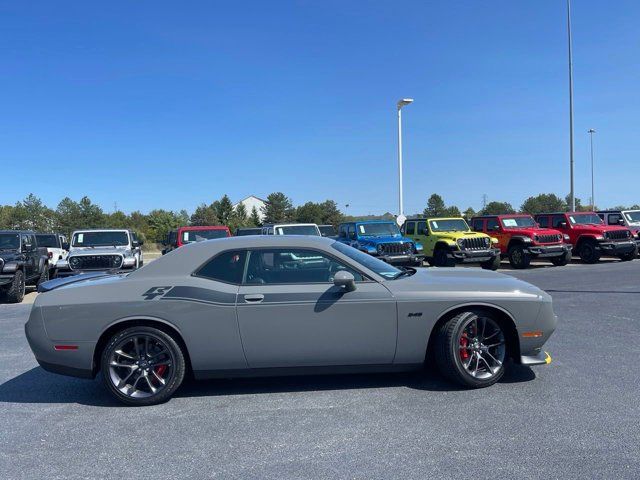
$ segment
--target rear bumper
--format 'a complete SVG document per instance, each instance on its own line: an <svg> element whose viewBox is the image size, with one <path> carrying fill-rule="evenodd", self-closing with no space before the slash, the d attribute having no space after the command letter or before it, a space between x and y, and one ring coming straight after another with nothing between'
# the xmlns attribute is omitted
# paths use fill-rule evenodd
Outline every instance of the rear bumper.
<svg viewBox="0 0 640 480"><path fill-rule="evenodd" d="M627 254L632 252L638 248L636 240L628 240L630 241L611 242L607 241L599 242L597 246L601 253L605 255L610 255L614 256L623 254Z"/></svg>
<svg viewBox="0 0 640 480"><path fill-rule="evenodd" d="M457 263L481 263L495 259L498 256L500 256L500 249L488 249L486 250L459 250L451 251L449 255Z"/></svg>
<svg viewBox="0 0 640 480"><path fill-rule="evenodd" d="M538 258L542 258L555 257L564 255L572 249L571 245L565 244L557 244L559 245L536 246L531 246L526 249L527 253Z"/></svg>

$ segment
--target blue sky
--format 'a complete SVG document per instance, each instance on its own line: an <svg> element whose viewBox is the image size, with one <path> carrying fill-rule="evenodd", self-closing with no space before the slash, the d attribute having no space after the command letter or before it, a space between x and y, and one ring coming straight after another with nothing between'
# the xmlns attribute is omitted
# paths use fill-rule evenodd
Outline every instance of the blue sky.
<svg viewBox="0 0 640 480"><path fill-rule="evenodd" d="M324 1L184 2L1 2L0 7L0 39L3 53L0 65L0 160L4 176L0 204L14 203L32 192L54 207L65 195L77 199L86 194L111 212L115 201L121 210L188 209L228 194L235 201L251 193L263 197L273 191L283 191L297 203L334 199L354 215L397 210L396 130L395 103L399 97L415 97L415 103L404 110L405 145L405 212L422 211L429 193L439 192L448 204L479 208L483 195L519 206L525 197L542 192L568 193L568 151L566 17L564 1ZM640 2L573 0L576 194L587 202L590 192L588 128L596 128L596 201L602 206L639 203L640 99Z"/></svg>

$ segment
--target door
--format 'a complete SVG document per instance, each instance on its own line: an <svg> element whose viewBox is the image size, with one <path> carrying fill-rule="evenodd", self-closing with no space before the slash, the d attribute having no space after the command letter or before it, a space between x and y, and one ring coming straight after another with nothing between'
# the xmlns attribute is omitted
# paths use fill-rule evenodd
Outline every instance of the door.
<svg viewBox="0 0 640 480"><path fill-rule="evenodd" d="M397 328L396 302L388 290L380 284L367 279L358 272L323 252L310 249L262 249L250 251L244 280L238 291L237 314L244 350L249 366L253 368L339 365L391 364L395 355ZM356 279L356 290L348 292L333 285L333 275L340 270L350 271Z"/></svg>
<svg viewBox="0 0 640 480"><path fill-rule="evenodd" d="M497 238L499 242L499 246L502 251L506 253L510 237L510 236L504 232L498 218L488 218L486 221L486 233L491 237Z"/></svg>
<svg viewBox="0 0 640 480"><path fill-rule="evenodd" d="M35 239L31 234L22 235L22 250L25 260L25 279L29 279L34 277L38 272L38 266L37 262L39 261L38 250L35 244Z"/></svg>

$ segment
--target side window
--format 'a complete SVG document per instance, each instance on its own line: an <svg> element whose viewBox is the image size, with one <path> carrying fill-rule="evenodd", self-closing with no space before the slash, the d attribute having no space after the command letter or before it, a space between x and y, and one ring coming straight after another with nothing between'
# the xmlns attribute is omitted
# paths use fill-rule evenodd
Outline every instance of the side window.
<svg viewBox="0 0 640 480"><path fill-rule="evenodd" d="M415 222L407 222L406 225L406 230L405 234L408 235L414 235L415 233Z"/></svg>
<svg viewBox="0 0 640 480"><path fill-rule="evenodd" d="M548 216L539 216L541 217L536 217L536 221L537 221L541 228L547 228L549 227L549 223Z"/></svg>
<svg viewBox="0 0 640 480"><path fill-rule="evenodd" d="M561 224L566 221L566 220L564 215L555 215L553 216L552 217L552 227L555 228L561 228Z"/></svg>
<svg viewBox="0 0 640 480"><path fill-rule="evenodd" d="M246 256L247 252L243 250L235 250L221 253L214 257L196 272L194 276L202 277L227 283L236 284L240 284L242 280Z"/></svg>
<svg viewBox="0 0 640 480"><path fill-rule="evenodd" d="M355 225L351 224L348 227L348 238L354 240L356 239L356 236Z"/></svg>
<svg viewBox="0 0 640 480"><path fill-rule="evenodd" d="M477 232L482 232L483 230L483 219L475 218L477 219L473 219L472 224L472 230L476 231Z"/></svg>
<svg viewBox="0 0 640 480"><path fill-rule="evenodd" d="M346 225L340 225L339 230L339 237L342 238L346 238L347 235L346 230L347 229Z"/></svg>
<svg viewBox="0 0 640 480"><path fill-rule="evenodd" d="M608 217L608 225L619 225L619 223L622 218L623 217L619 214L610 214Z"/></svg>
<svg viewBox="0 0 640 480"><path fill-rule="evenodd" d="M266 249L251 251L244 283L251 285L264 284L331 283L336 272L343 270L348 271L354 275L356 281L363 281L364 277L358 272L320 251L300 249Z"/></svg>
<svg viewBox="0 0 640 480"><path fill-rule="evenodd" d="M493 232L498 230L499 224L498 219L494 218L489 218L491 219L487 219L486 226L487 232Z"/></svg>
<svg viewBox="0 0 640 480"><path fill-rule="evenodd" d="M427 235L428 233L426 221L420 221L418 222L417 223L417 234L420 235Z"/></svg>

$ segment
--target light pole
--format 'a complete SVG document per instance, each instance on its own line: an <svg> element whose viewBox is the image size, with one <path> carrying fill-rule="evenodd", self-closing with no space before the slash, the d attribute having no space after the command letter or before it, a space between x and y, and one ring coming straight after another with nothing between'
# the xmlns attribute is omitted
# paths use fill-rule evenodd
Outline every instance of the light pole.
<svg viewBox="0 0 640 480"><path fill-rule="evenodd" d="M401 108L413 102L413 99L409 98L403 98L397 102L398 132L398 158L399 180L399 212L397 218L398 225L402 225L406 219L403 208L403 175L402 152L402 121Z"/></svg>
<svg viewBox="0 0 640 480"><path fill-rule="evenodd" d="M570 130L569 134L570 138L570 197L571 211L575 211L574 171L574 151L573 128L573 79L572 56L572 44L571 21L571 7L570 0L567 0L567 16L568 38L568 49L569 71L569 124Z"/></svg>
<svg viewBox="0 0 640 480"><path fill-rule="evenodd" d="M593 211L595 209L594 188L594 163L593 140L593 135L596 131L593 129L589 129L588 132L590 136L590 144L591 166L591 207Z"/></svg>

